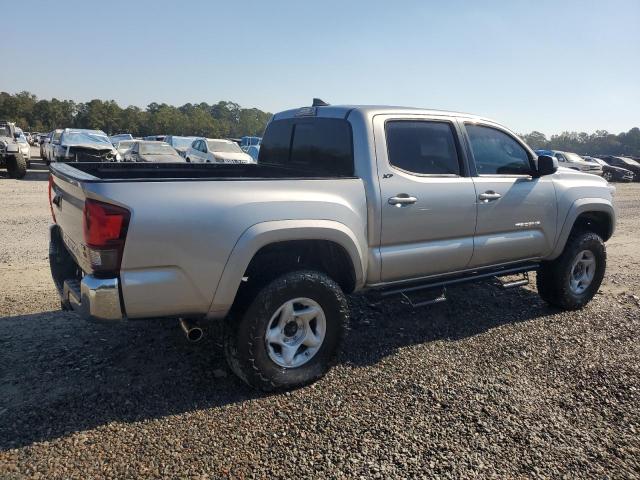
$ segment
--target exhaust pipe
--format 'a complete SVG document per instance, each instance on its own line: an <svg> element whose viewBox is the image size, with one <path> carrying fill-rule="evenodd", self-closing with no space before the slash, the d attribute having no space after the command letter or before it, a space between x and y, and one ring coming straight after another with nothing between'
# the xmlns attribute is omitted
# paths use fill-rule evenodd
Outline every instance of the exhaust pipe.
<svg viewBox="0 0 640 480"><path fill-rule="evenodd" d="M203 336L203 332L202 328L198 326L191 321L184 318L180 318L179 321L180 325L186 336L189 341L195 343L201 340Z"/></svg>

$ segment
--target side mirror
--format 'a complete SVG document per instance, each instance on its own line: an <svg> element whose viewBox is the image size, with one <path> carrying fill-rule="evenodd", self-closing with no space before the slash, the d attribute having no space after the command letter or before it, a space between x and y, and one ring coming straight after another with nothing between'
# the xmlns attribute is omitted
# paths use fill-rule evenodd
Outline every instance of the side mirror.
<svg viewBox="0 0 640 480"><path fill-rule="evenodd" d="M18 133L14 133L14 137L16 140L20 138L20 134Z"/></svg>
<svg viewBox="0 0 640 480"><path fill-rule="evenodd" d="M539 177L552 174L556 172L558 168L558 159L554 157L546 155L539 155L537 161L536 177Z"/></svg>

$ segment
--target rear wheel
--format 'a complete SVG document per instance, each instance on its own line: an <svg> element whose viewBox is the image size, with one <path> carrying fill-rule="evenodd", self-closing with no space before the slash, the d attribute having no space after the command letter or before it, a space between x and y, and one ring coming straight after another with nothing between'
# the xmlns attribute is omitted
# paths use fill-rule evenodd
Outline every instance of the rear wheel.
<svg viewBox="0 0 640 480"><path fill-rule="evenodd" d="M27 163L25 159L21 153L16 154L18 155L12 156L7 158L7 170L11 178L17 179L21 179L26 175L27 171Z"/></svg>
<svg viewBox="0 0 640 480"><path fill-rule="evenodd" d="M609 182L613 179L613 175L611 172L607 171L608 172L603 172L603 173L602 177Z"/></svg>
<svg viewBox="0 0 640 480"><path fill-rule="evenodd" d="M225 345L225 354L230 368L243 380L252 387L267 391L279 389L291 389L310 383L322 377L334 362L339 350L348 319L348 307L346 299L339 286L325 274L313 271L296 271L282 275L260 289L246 309L231 316L228 322Z"/></svg>
<svg viewBox="0 0 640 480"><path fill-rule="evenodd" d="M595 232L574 232L569 239L562 254L556 259L550 262L544 262L537 274L537 287L540 295L548 304L567 310L575 310L584 307L594 296L601 284L606 268L606 250L602 239Z"/></svg>

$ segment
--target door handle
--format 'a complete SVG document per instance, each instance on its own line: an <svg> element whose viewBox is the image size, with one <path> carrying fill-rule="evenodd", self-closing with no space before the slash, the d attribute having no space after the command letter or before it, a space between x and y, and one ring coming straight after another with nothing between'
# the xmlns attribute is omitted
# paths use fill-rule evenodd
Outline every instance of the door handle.
<svg viewBox="0 0 640 480"><path fill-rule="evenodd" d="M399 194L396 196L391 197L388 199L388 203L397 207L400 207L413 204L417 202L417 198L413 196L406 194Z"/></svg>
<svg viewBox="0 0 640 480"><path fill-rule="evenodd" d="M59 207L61 206L62 196L59 194L55 194L52 200L52 203Z"/></svg>
<svg viewBox="0 0 640 480"><path fill-rule="evenodd" d="M485 203L487 203L490 201L499 200L497 199L501 198L501 194L495 192L491 190L483 193L479 195L479 199Z"/></svg>

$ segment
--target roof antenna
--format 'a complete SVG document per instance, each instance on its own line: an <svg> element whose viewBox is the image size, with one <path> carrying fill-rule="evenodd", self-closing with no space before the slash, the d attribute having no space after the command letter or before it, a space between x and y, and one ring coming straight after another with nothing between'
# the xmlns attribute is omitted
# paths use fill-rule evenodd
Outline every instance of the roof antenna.
<svg viewBox="0 0 640 480"><path fill-rule="evenodd" d="M313 98L312 106L315 107L325 106L329 106L329 104L325 102L321 99L317 98Z"/></svg>

